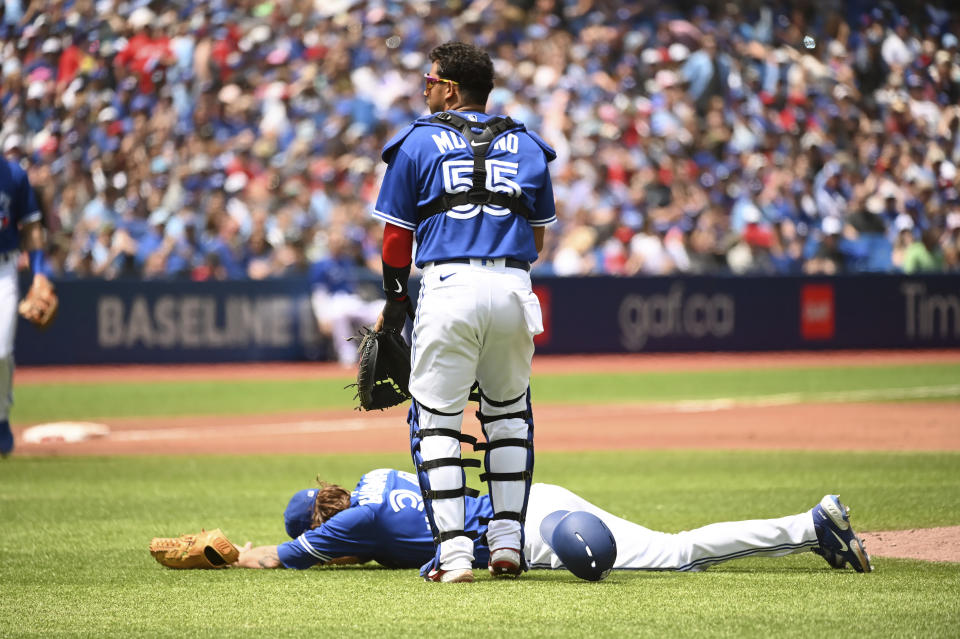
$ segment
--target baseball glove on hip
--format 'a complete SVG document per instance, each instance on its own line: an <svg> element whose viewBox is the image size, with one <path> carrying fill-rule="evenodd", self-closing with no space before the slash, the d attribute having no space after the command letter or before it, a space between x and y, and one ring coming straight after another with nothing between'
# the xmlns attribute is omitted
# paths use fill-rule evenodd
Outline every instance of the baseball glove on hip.
<svg viewBox="0 0 960 639"><path fill-rule="evenodd" d="M18 311L20 315L39 328L45 328L51 324L56 315L58 308L58 298L51 283L48 278L42 275L36 275L28 292L18 306Z"/></svg>
<svg viewBox="0 0 960 639"><path fill-rule="evenodd" d="M410 398L408 386L410 374L410 347L399 333L391 330L375 331L362 328L360 334L351 339L360 340L359 353L359 364L356 384L347 387L357 387L357 393L353 399L359 399L360 404L359 409L365 410L384 409L401 403Z"/></svg>
<svg viewBox="0 0 960 639"><path fill-rule="evenodd" d="M149 546L150 552L159 563L172 569L209 569L225 567L237 561L239 552L235 545L231 543L219 528L209 531L202 530L199 534L182 535L174 538L153 538Z"/></svg>

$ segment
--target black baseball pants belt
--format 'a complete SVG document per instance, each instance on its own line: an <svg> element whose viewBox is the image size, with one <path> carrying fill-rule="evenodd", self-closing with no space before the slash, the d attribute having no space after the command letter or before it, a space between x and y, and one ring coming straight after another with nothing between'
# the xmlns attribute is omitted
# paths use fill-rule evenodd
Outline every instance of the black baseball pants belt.
<svg viewBox="0 0 960 639"><path fill-rule="evenodd" d="M507 267L520 269L526 271L530 271L530 263L512 258L504 258L504 265ZM433 262L434 265L451 264L471 264L471 258L458 258L453 259L438 260ZM472 258L473 259L483 262L484 258ZM486 258L490 260L498 259L500 258Z"/></svg>

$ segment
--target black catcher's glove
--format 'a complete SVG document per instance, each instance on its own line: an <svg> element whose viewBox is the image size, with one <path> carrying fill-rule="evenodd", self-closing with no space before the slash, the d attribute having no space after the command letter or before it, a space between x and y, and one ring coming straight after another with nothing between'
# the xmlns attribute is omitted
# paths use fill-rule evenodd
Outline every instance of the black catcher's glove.
<svg viewBox="0 0 960 639"><path fill-rule="evenodd" d="M401 403L410 398L408 386L410 373L410 347L398 332L390 330L374 331L362 328L360 334L351 339L359 340L359 364L356 384L357 392L355 399L359 399L360 404L359 409L365 410L384 409Z"/></svg>

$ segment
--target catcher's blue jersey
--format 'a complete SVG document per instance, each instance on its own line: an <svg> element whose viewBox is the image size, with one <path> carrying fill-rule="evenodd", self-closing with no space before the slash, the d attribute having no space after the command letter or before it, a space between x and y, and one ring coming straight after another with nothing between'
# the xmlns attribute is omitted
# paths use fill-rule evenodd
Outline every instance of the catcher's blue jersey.
<svg viewBox="0 0 960 639"><path fill-rule="evenodd" d="M18 226L41 219L41 214L33 190L30 185L25 171L15 162L3 159L0 163L0 254L20 249L20 240Z"/></svg>
<svg viewBox="0 0 960 639"><path fill-rule="evenodd" d="M351 495L351 507L339 513L317 528L305 532L294 540L278 545L278 556L285 567L303 569L342 556L357 556L363 561L372 560L391 568L418 568L431 559L436 552L425 515L422 497L416 475L392 469L377 469L364 474ZM494 515L487 495L477 498L466 498L465 509L466 529L484 533L487 526L480 526L480 517L485 521ZM475 544L475 566L485 566L489 558L489 549L481 540Z"/></svg>
<svg viewBox="0 0 960 639"><path fill-rule="evenodd" d="M532 262L538 258L531 226L547 226L556 220L552 186L547 164L557 156L543 140L522 126L504 132L493 140L485 158L486 190L522 197L532 212L529 221L499 206L466 204L428 218L418 225L418 208L446 193L470 191L475 158L469 141L457 130L430 121L432 115L420 118L396 135L384 148L382 157L388 164L373 215L378 219L416 232L417 248L416 264L421 267L430 262L464 257L485 258L507 257ZM455 112L461 117L484 122L492 116L474 112Z"/></svg>

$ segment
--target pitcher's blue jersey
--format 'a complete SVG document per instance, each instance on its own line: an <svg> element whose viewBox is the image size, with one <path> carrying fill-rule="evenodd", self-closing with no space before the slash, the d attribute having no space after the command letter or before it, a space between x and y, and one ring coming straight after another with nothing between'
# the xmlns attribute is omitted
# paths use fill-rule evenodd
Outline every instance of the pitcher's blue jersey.
<svg viewBox="0 0 960 639"><path fill-rule="evenodd" d="M493 258L506 257L532 262L538 258L531 227L548 225L556 220L552 185L547 164L556 157L555 152L539 137L521 127L504 132L491 142L486 158L486 190L522 197L532 212L529 221L499 206L466 204L432 216L418 224L418 208L445 194L471 190L474 158L469 141L454 128L430 122L433 115L420 118L400 132L384 148L382 156L387 166L373 216L402 228L416 231L417 249L416 264L420 267L432 261L460 258ZM493 116L474 112L455 112L469 120L485 121Z"/></svg>
<svg viewBox="0 0 960 639"><path fill-rule="evenodd" d="M423 501L416 474L390 469L378 469L365 473L351 495L351 506L323 523L320 527L307 531L295 539L278 546L278 556L284 567L302 569L339 557L355 556L364 561L372 560L390 568L419 568L433 557L435 549L423 508ZM487 495L477 498L466 498L465 509L466 529L484 533L487 526L480 527L480 517L485 521L494 515ZM485 543L475 542L475 566L485 566L489 559L489 550Z"/></svg>
<svg viewBox="0 0 960 639"><path fill-rule="evenodd" d="M24 224L36 221L41 219L41 214L33 190L30 185L25 171L16 163L10 160L1 160L0 165L0 253L5 253L19 249L20 241L18 226Z"/></svg>

